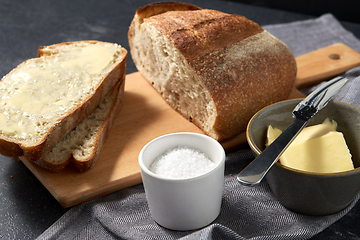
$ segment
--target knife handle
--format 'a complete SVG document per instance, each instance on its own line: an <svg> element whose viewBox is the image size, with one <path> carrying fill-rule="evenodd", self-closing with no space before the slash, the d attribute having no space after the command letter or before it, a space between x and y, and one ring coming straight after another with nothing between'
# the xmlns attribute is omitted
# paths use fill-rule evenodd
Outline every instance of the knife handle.
<svg viewBox="0 0 360 240"><path fill-rule="evenodd" d="M295 118L291 125L271 144L257 157L245 168L238 174L237 179L243 184L252 186L259 183L264 177L269 170L273 165L279 158L284 151L288 146L305 126L308 122L306 120Z"/></svg>

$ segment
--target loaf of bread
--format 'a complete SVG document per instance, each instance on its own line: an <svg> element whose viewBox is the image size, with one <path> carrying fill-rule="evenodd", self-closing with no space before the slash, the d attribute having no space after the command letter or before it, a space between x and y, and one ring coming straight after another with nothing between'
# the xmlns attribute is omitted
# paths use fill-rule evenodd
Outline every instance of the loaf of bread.
<svg viewBox="0 0 360 240"><path fill-rule="evenodd" d="M59 172L71 162L72 162L79 171L84 172L88 170L94 166L99 156L103 143L104 143L111 128L114 120L120 110L121 110L124 90L125 81L125 77L116 85L113 90L108 93L97 108L83 121L72 131L70 132L61 139L50 152L40 159L36 160L35 163L42 167L54 172Z"/></svg>
<svg viewBox="0 0 360 240"><path fill-rule="evenodd" d="M109 92L125 78L127 51L119 45L115 44L96 41L80 41L57 44L39 48L37 58L30 59L22 63L3 78L0 84L1 103L0 116L0 154L12 157L23 156L30 161L41 159L52 150L55 145L69 132L82 122L100 103Z"/></svg>
<svg viewBox="0 0 360 240"><path fill-rule="evenodd" d="M285 44L262 28L256 23L242 16L228 14L214 10L202 9L193 5L182 3L155 3L139 8L136 12L129 29L128 35L131 56L138 70L153 86L162 96L170 106L199 127L208 135L219 141L223 141L233 137L244 131L249 120L258 110L270 104L287 98L293 88L297 69L293 54Z"/></svg>

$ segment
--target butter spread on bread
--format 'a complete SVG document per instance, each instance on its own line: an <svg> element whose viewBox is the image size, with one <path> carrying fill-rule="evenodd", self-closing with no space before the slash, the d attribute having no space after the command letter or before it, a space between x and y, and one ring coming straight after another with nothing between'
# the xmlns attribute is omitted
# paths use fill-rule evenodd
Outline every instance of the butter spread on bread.
<svg viewBox="0 0 360 240"><path fill-rule="evenodd" d="M296 72L296 64L294 56L288 47L282 42L263 29L256 23L242 16L228 14L213 10L201 9L193 5L182 3L155 3L139 8L136 12L131 24L128 34L131 55L138 70L153 86L162 96L170 106L199 127L208 135L220 141L229 139L244 131L249 119L260 109L270 104L287 98L294 87Z"/></svg>
<svg viewBox="0 0 360 240"><path fill-rule="evenodd" d="M14 157L24 155L28 160L33 161L39 159L51 150L64 135L71 131L91 113L105 96L125 75L127 51L119 45L115 44L96 41L81 41L57 44L39 48L37 58L29 59L21 64L4 77L0 83L1 104L0 115L0 153L6 156Z"/></svg>

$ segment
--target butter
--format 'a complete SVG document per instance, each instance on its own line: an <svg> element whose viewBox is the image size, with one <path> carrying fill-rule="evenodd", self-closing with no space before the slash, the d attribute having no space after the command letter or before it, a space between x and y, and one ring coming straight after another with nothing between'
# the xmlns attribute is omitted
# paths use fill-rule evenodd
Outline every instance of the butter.
<svg viewBox="0 0 360 240"><path fill-rule="evenodd" d="M77 68L87 69L88 72L92 74L101 72L111 61L113 59L114 51L101 45L96 45L92 44L84 48L75 48L70 54L69 60L62 62L61 65L66 68L74 68L79 67Z"/></svg>
<svg viewBox="0 0 360 240"><path fill-rule="evenodd" d="M100 78L99 74L113 62L116 49L114 45L105 46L101 44L85 44L80 47L72 45L64 45L59 54L56 58L46 58L41 64L37 63L35 59L31 59L24 63L10 74L4 77L9 84L1 84L0 97L0 116L1 132L22 139L27 138L39 133L38 128L36 124L39 118L45 122L63 115L79 104L88 94L92 92Z"/></svg>
<svg viewBox="0 0 360 240"><path fill-rule="evenodd" d="M336 131L337 123L328 119L327 119L321 124L320 124L304 128L281 156L279 160L281 164L295 169L312 172L321 173L329 173L340 172L355 169L352 161L350 152L346 144L343 134ZM281 133L282 131L269 125L267 133L267 146L277 138Z"/></svg>

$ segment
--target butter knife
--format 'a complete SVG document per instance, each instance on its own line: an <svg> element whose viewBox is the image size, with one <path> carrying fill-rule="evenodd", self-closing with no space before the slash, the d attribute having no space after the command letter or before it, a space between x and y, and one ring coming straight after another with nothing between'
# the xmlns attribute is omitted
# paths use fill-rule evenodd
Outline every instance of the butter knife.
<svg viewBox="0 0 360 240"><path fill-rule="evenodd" d="M305 126L320 110L324 108L337 92L344 86L348 79L341 77L336 77L318 88L310 94L295 107L292 114L295 119L287 129L257 157L246 167L238 174L237 179L243 184L252 186L261 182L261 181L273 165Z"/></svg>

